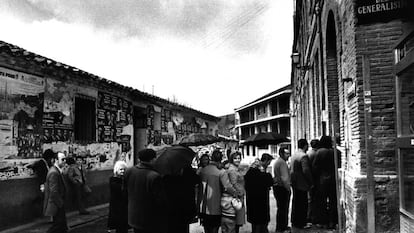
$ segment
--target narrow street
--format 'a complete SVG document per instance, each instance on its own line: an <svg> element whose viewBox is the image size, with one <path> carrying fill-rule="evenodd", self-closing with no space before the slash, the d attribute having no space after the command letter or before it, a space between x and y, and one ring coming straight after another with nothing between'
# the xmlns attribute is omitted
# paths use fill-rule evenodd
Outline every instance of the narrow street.
<svg viewBox="0 0 414 233"><path fill-rule="evenodd" d="M95 221L78 227L72 228L71 233L98 233L107 232L106 223L107 225L107 217L103 218L100 218ZM275 223L276 205L275 200L272 193L270 194L271 214L271 221L268 228L270 233L272 233L275 231L276 221ZM333 233L337 231L330 230L318 229L313 227L313 228L305 230L294 229L290 232L299 233ZM204 233L203 227L196 223L191 225L190 226L190 233ZM240 233L251 233L251 227L250 223L246 223L240 230ZM130 232L134 232L131 229Z"/></svg>

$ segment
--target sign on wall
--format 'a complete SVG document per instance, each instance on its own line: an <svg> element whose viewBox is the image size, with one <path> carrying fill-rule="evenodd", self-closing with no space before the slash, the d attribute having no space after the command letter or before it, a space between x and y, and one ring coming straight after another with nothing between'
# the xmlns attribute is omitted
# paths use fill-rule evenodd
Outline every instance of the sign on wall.
<svg viewBox="0 0 414 233"><path fill-rule="evenodd" d="M358 24L362 24L380 22L386 22L394 19L407 17L409 13L409 9L412 4L413 3L409 3L409 0L356 0L355 3L355 13L358 20Z"/></svg>
<svg viewBox="0 0 414 233"><path fill-rule="evenodd" d="M42 149L41 139L42 131L42 124L44 87L45 83L43 78L38 76L0 67L0 180L5 179L31 176L31 170L24 167L30 159L41 157Z"/></svg>

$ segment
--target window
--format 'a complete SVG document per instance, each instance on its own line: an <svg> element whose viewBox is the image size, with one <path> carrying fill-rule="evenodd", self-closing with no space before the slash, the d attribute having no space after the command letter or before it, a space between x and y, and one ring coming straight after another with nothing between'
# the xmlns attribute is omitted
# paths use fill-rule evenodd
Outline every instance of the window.
<svg viewBox="0 0 414 233"><path fill-rule="evenodd" d="M414 217L414 165L413 167L414 161L414 149L400 149L400 170L401 200L401 208L408 213Z"/></svg>
<svg viewBox="0 0 414 233"><path fill-rule="evenodd" d="M398 89L399 97L398 102L399 106L400 122L399 129L400 127L400 136L414 136L414 91L412 87L414 86L414 68L410 68L410 69L406 71L402 76L398 77Z"/></svg>
<svg viewBox="0 0 414 233"><path fill-rule="evenodd" d="M264 103L262 106L261 104L258 108L258 115L261 115L266 114L266 106Z"/></svg>
<svg viewBox="0 0 414 233"><path fill-rule="evenodd" d="M96 141L96 112L95 101L88 97L75 97L75 112L74 133L75 141Z"/></svg>
<svg viewBox="0 0 414 233"><path fill-rule="evenodd" d="M279 111L278 104L279 103L275 100L271 102L271 115L273 116L278 115Z"/></svg>
<svg viewBox="0 0 414 233"><path fill-rule="evenodd" d="M280 114L289 113L289 96L284 96L286 97L281 97L279 100L279 111L278 113Z"/></svg>
<svg viewBox="0 0 414 233"><path fill-rule="evenodd" d="M398 130L397 145L399 148L399 170L400 192L400 208L404 213L414 219L414 148L413 144L414 128L414 93L413 89L414 81L414 68L412 66L405 70L403 74L397 77L397 104Z"/></svg>
<svg viewBox="0 0 414 233"><path fill-rule="evenodd" d="M281 119L280 122L280 129L279 133L283 135L289 136L290 134L290 120L288 119Z"/></svg>
<svg viewBox="0 0 414 233"><path fill-rule="evenodd" d="M267 124L260 124L262 125L258 125L258 133L263 133L267 132Z"/></svg>
<svg viewBox="0 0 414 233"><path fill-rule="evenodd" d="M250 111L241 111L240 114L240 123L250 122L248 121L250 121L249 112Z"/></svg>

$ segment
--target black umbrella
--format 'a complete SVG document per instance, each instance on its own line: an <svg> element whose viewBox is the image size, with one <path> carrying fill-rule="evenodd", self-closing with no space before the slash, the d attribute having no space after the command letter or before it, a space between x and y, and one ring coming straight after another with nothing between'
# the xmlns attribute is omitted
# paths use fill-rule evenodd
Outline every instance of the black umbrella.
<svg viewBox="0 0 414 233"><path fill-rule="evenodd" d="M159 172L164 175L173 175L178 174L181 169L191 165L193 159L195 155L195 152L189 148L185 146L177 145L172 146L164 148L157 152L157 156L154 162L154 168Z"/></svg>
<svg viewBox="0 0 414 233"><path fill-rule="evenodd" d="M248 145L255 145L259 146L261 145L278 144L284 142L289 142L290 140L285 136L284 135L273 132L267 132L265 133L260 133L252 135L246 139L243 143L243 144Z"/></svg>
<svg viewBox="0 0 414 233"><path fill-rule="evenodd" d="M220 140L219 138L213 135L207 134L195 133L191 133L193 134L186 135L177 140L174 144L178 145L189 146L199 146L211 144L217 142L221 141Z"/></svg>

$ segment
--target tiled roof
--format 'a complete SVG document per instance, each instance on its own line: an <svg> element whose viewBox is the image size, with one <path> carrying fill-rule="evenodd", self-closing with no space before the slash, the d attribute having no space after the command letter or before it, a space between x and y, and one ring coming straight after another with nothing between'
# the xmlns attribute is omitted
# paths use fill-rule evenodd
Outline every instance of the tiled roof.
<svg viewBox="0 0 414 233"><path fill-rule="evenodd" d="M219 120L219 118L215 116L208 114L202 112L192 108L158 97L131 87L125 86L107 79L98 76L79 69L75 67L68 65L62 63L48 58L34 53L26 50L15 45L10 44L0 40L0 52L5 52L10 54L15 57L23 58L28 61L33 61L38 64L43 68L48 68L63 69L70 72L82 75L82 77L85 77L93 81L110 85L121 89L129 92L134 95L145 97L150 100L159 101L165 103L170 104L177 107L182 108L193 111L213 119L215 120Z"/></svg>

